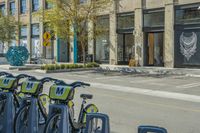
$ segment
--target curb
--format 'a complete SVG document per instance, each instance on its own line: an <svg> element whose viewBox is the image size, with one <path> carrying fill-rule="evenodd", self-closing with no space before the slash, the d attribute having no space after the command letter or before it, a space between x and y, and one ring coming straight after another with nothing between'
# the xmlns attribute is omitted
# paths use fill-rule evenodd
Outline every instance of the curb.
<svg viewBox="0 0 200 133"><path fill-rule="evenodd" d="M78 71L76 72L81 71L91 71L97 69L95 68L83 68L79 69L73 69L59 70L39 70L39 69L34 71L37 71L35 72L44 73L56 73L69 72L74 72Z"/></svg>

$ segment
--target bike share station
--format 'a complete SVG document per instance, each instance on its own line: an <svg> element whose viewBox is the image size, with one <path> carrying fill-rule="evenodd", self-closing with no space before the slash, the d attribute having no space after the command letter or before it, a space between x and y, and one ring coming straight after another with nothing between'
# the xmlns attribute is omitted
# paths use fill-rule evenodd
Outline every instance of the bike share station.
<svg viewBox="0 0 200 133"><path fill-rule="evenodd" d="M39 80L34 77L27 75L19 75L15 77L11 74L3 72L0 72L0 133L64 133L110 133L109 115L98 113L98 108L93 104L88 104L85 108L86 100L88 99L92 99L92 95L88 94L81 94L81 98L83 99L80 112L79 117L77 122L74 121L73 108L73 103L72 101L74 97L75 88L79 87L90 86L89 84L82 82L75 82L71 84L67 84L63 81L47 77ZM51 82L54 84L50 86L49 99L55 101L49 105L49 111L47 115L46 111L39 96L42 96L43 86L45 82ZM167 133L166 129L160 127L150 126L138 126L138 133ZM18 81L23 78L28 78L20 84ZM25 94L20 100L19 94ZM44 116L44 121L42 124L40 120ZM17 92L19 86L21 90Z"/></svg>

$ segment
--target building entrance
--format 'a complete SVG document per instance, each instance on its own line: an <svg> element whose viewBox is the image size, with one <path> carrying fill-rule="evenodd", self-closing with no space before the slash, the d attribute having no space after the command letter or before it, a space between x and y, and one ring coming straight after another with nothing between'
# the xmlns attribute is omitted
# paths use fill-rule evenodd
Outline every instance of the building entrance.
<svg viewBox="0 0 200 133"><path fill-rule="evenodd" d="M134 43L134 38L133 34L127 33L123 33L125 34L118 34L118 64L123 64L127 65L130 59L134 57L135 50Z"/></svg>
<svg viewBox="0 0 200 133"><path fill-rule="evenodd" d="M146 59L147 63L145 63L149 66L164 66L163 59L163 32L158 32L160 33L147 33L147 50L146 48L147 57L146 55L147 61Z"/></svg>

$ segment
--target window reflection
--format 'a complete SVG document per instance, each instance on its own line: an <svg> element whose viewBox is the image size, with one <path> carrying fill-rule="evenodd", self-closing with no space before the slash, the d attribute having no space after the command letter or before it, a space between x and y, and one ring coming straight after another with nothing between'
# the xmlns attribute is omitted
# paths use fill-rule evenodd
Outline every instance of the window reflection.
<svg viewBox="0 0 200 133"><path fill-rule="evenodd" d="M97 34L96 39L95 58L97 62L104 63L108 63L109 61L109 46L110 48L109 41L109 16L102 16L97 18L97 23L95 29L96 27L96 36Z"/></svg>
<svg viewBox="0 0 200 133"><path fill-rule="evenodd" d="M198 7L192 7L194 8L181 9L177 9L176 12L176 24L192 23L200 23L200 9L196 8Z"/></svg>
<svg viewBox="0 0 200 133"><path fill-rule="evenodd" d="M144 27L163 27L164 25L164 12L153 12L151 13L145 13L144 16Z"/></svg>

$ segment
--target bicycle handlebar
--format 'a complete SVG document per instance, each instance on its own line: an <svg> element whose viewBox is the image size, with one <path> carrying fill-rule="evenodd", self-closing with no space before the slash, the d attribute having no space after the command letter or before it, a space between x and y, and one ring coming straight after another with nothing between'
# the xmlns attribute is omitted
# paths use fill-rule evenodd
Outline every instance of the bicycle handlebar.
<svg viewBox="0 0 200 133"><path fill-rule="evenodd" d="M43 84L47 82L53 81L56 85L57 84L64 82L63 81L49 77L44 77L46 78L43 78L39 80L36 80L42 83Z"/></svg>
<svg viewBox="0 0 200 133"><path fill-rule="evenodd" d="M14 76L12 74L5 72L0 72L0 76L5 76L3 75L8 76Z"/></svg>
<svg viewBox="0 0 200 133"><path fill-rule="evenodd" d="M90 86L90 84L78 81L76 81L70 84L68 84L63 81L62 81L56 85L63 85L70 86L74 88L79 87L81 87L84 86L82 87L86 86Z"/></svg>
<svg viewBox="0 0 200 133"><path fill-rule="evenodd" d="M19 80L23 78L28 78L28 80L35 80L37 79L33 76L32 76L25 74L21 74L16 76L17 80Z"/></svg>

